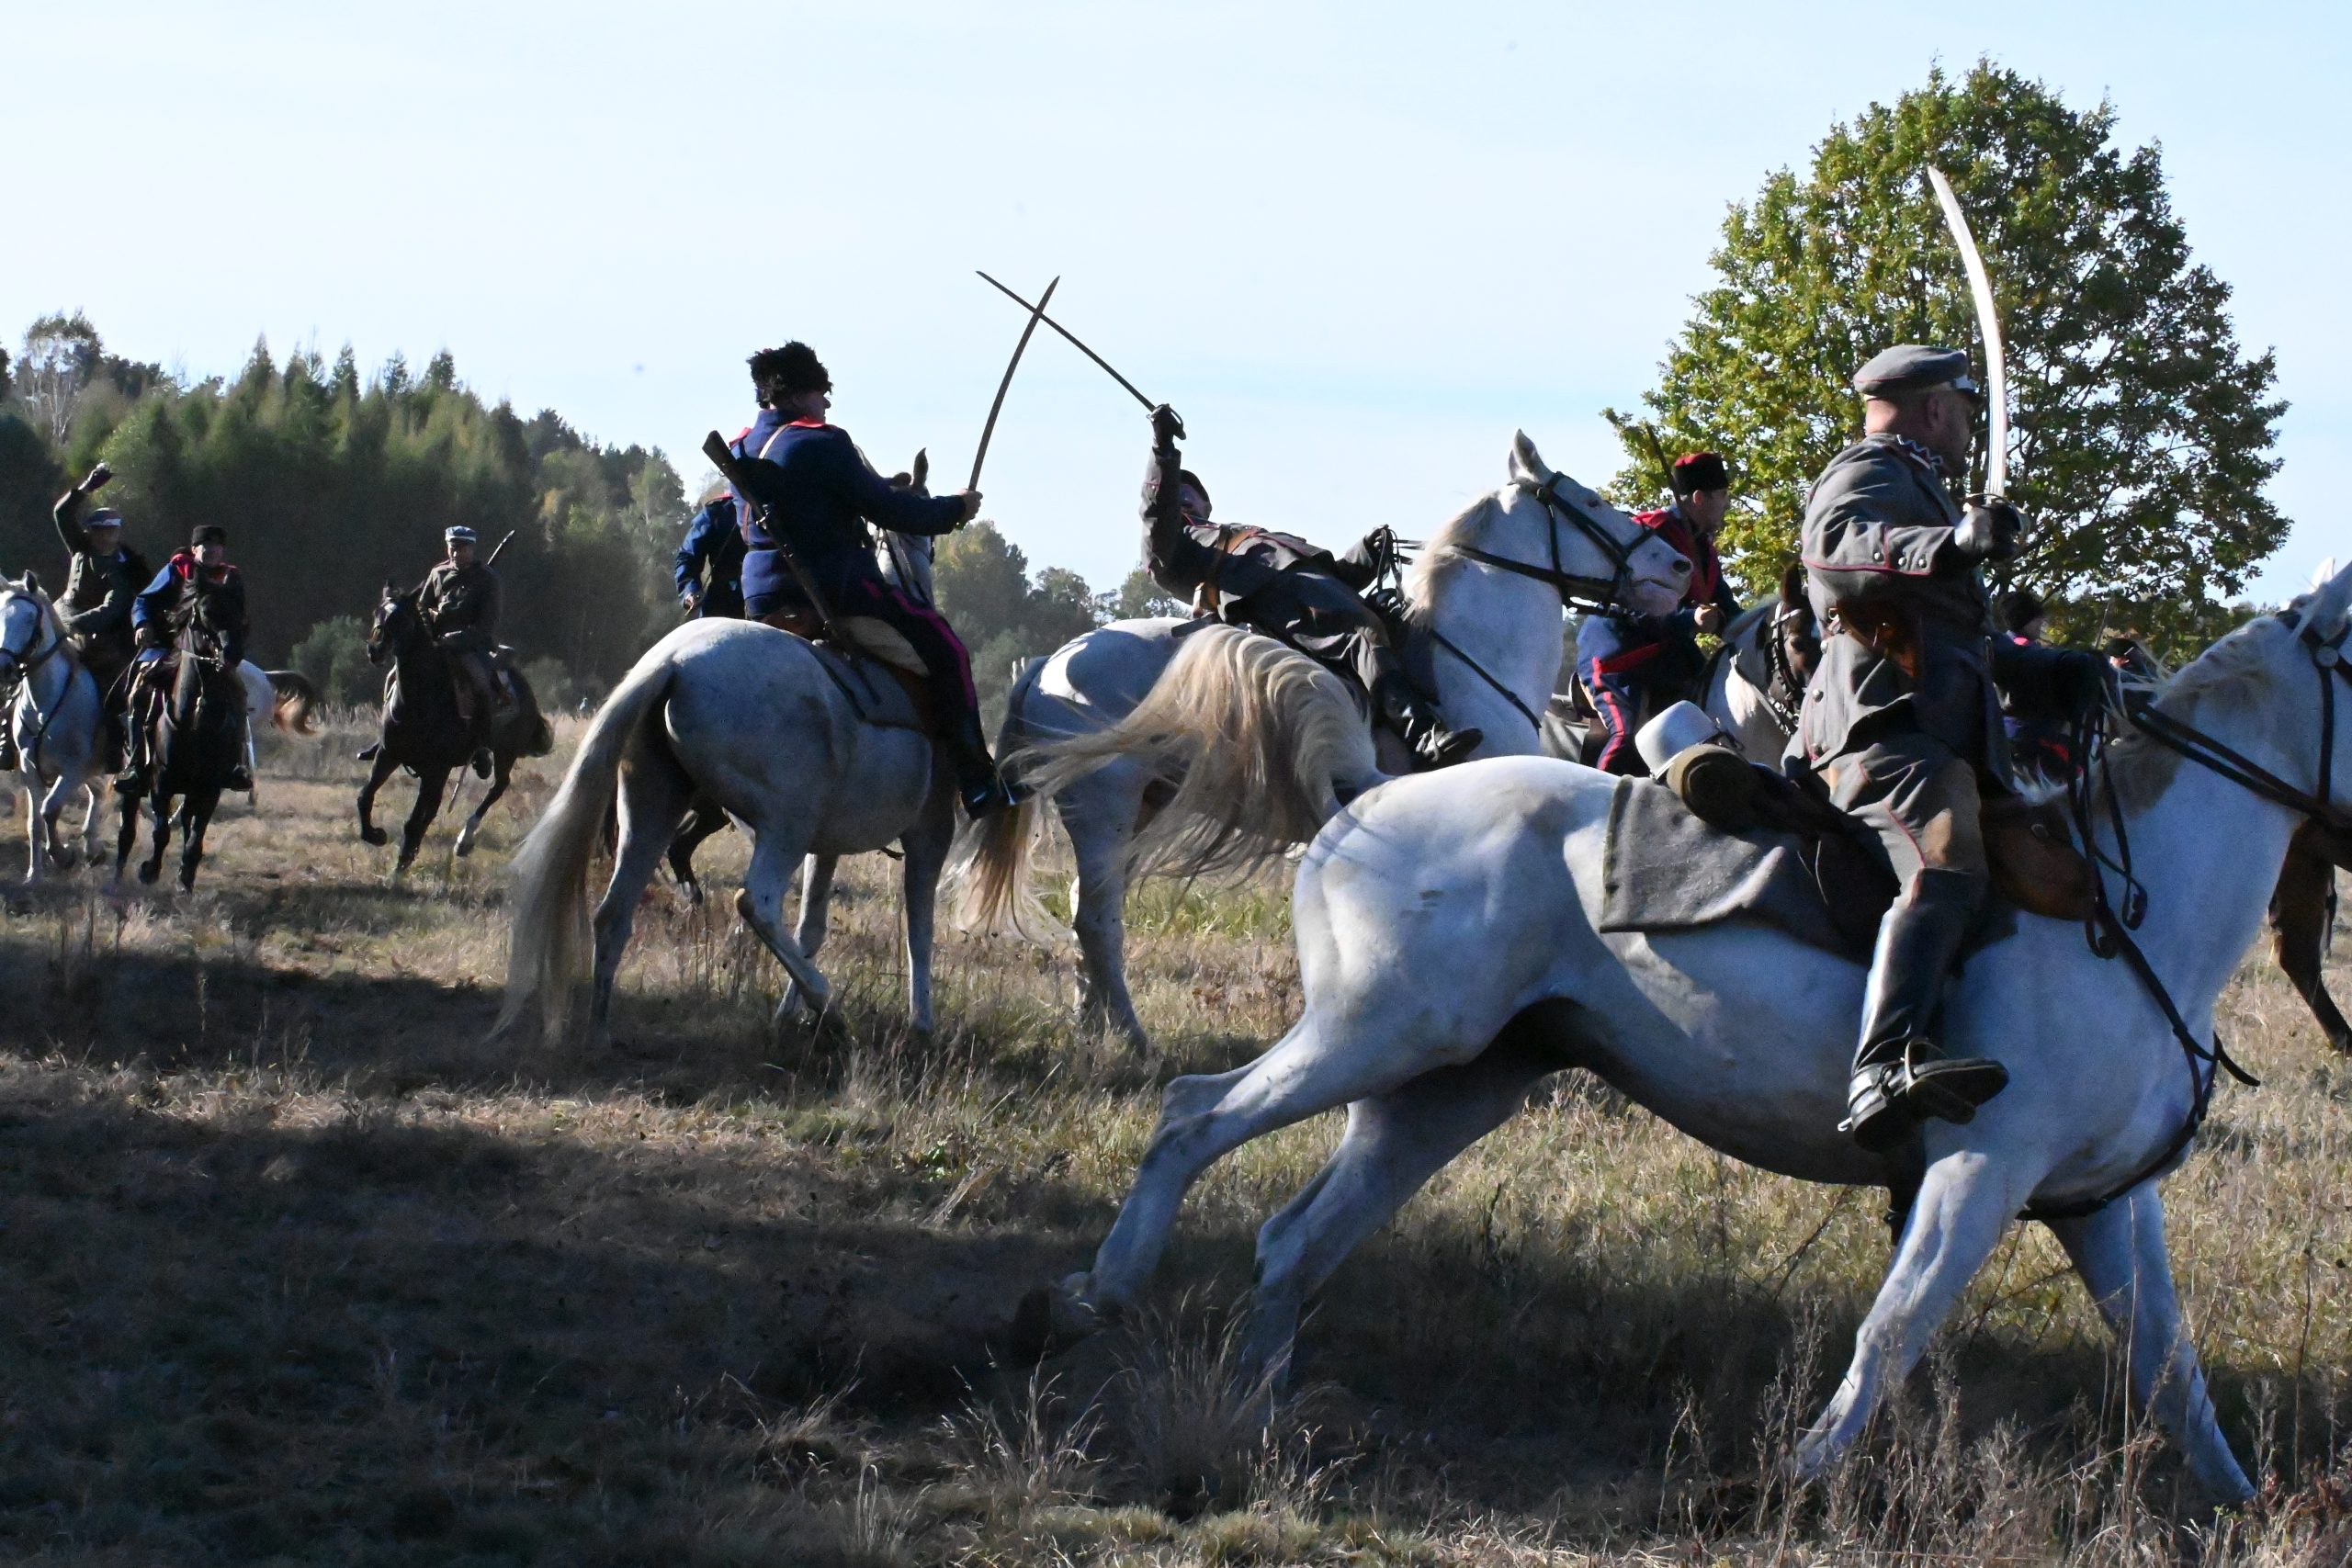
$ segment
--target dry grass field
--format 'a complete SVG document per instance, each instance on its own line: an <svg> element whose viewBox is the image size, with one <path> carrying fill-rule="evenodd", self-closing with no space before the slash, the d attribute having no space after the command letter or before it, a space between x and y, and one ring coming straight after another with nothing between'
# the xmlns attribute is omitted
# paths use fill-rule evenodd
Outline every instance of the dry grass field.
<svg viewBox="0 0 2352 1568"><path fill-rule="evenodd" d="M1224 1375L1225 1328L1247 1285L1255 1224L1306 1179L1337 1134L1329 1118L1250 1147L1212 1171L1185 1213L1150 1315L1035 1369L999 1365L1006 1320L1023 1291L1082 1263L1123 1194L1166 1075L1239 1063L1289 1023L1299 1001L1280 885L1138 898L1133 954L1141 1008L1166 1054L1149 1064L1074 1038L1069 955L996 940L944 942L939 1037L910 1040L901 1024L893 865L875 856L850 867L826 963L843 1000L821 1029L770 1027L780 975L725 913L657 891L638 930L611 1053L485 1046L503 964L502 865L557 776L538 762L469 863L451 861L447 818L405 883L351 831L353 725L271 747L258 816L228 810L194 897L106 896L87 874L11 904L0 944L0 1553L52 1563L1168 1563L2001 1562L2340 1564L2352 1555L2352 1083L2267 961L2248 963L2224 1027L2266 1089L2223 1091L2202 1149L2170 1184L2180 1278L2229 1434L2267 1483L2260 1508L2215 1518L2120 1391L2117 1359L2048 1238L2018 1228L1861 1454L1828 1486L1792 1492L1774 1466L1835 1379L1886 1249L1878 1195L1804 1187L1728 1164L1593 1087L1564 1079L1433 1184L1324 1294L1301 1340L1302 1394L1266 1433L1241 1418ZM718 886L742 850L731 834L705 853ZM0 851L0 875L19 874L18 807Z"/></svg>

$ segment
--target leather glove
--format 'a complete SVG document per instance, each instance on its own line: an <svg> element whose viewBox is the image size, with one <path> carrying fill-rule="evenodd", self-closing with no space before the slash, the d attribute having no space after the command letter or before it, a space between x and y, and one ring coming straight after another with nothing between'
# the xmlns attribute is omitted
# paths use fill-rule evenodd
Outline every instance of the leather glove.
<svg viewBox="0 0 2352 1568"><path fill-rule="evenodd" d="M2024 515L2004 498L1977 496L1967 502L1963 518L1954 530L1954 547L1964 556L1974 561L2005 560L2015 555L2024 529Z"/></svg>
<svg viewBox="0 0 2352 1568"><path fill-rule="evenodd" d="M1383 525L1363 536L1361 547L1366 558L1374 567L1377 572L1385 573L1396 563L1397 545L1393 528Z"/></svg>
<svg viewBox="0 0 2352 1568"><path fill-rule="evenodd" d="M1152 409L1149 415L1156 445L1162 446L1168 446L1185 437L1185 429L1181 419L1170 405L1163 403Z"/></svg>
<svg viewBox="0 0 2352 1568"><path fill-rule="evenodd" d="M153 623L150 623L138 628L136 640L142 649L162 649L169 646L170 638L166 629Z"/></svg>
<svg viewBox="0 0 2352 1568"><path fill-rule="evenodd" d="M2112 668L2101 656L2081 649L2061 649L2052 671L2053 687L2063 694L2067 711L2079 714L2104 705L2109 700Z"/></svg>

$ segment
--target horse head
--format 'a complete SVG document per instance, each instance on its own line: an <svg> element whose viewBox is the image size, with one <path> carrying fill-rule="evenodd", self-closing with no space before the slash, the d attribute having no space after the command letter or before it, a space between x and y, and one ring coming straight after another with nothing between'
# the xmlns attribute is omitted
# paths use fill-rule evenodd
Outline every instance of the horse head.
<svg viewBox="0 0 2352 1568"><path fill-rule="evenodd" d="M932 570L936 542L935 536L884 532L876 549L885 578L923 605L934 604ZM893 475L889 482L896 488L910 490L915 494L928 496L928 449L920 449L909 470Z"/></svg>
<svg viewBox="0 0 2352 1568"><path fill-rule="evenodd" d="M1610 599L1611 606L1644 615L1666 615L1680 606L1692 565L1656 533L1544 461L1524 431L1515 433L1508 462L1510 483L1490 500L1504 518L1523 520L1533 539L1515 546L1509 553L1530 568L1547 568L1565 595ZM1524 556L1531 545L1543 553L1531 560ZM1589 587L1574 588L1561 580L1577 580Z"/></svg>
<svg viewBox="0 0 2352 1568"><path fill-rule="evenodd" d="M1779 583L1779 604L1770 620L1770 635L1775 638L1774 657L1784 671L1794 695L1800 699L1819 662L1823 645L1819 627L1805 590L1806 575L1802 561L1792 561L1784 568Z"/></svg>
<svg viewBox="0 0 2352 1568"><path fill-rule="evenodd" d="M406 649L423 633L423 619L417 606L418 589L402 590L390 580L385 581L365 650L371 664L379 667Z"/></svg>
<svg viewBox="0 0 2352 1568"><path fill-rule="evenodd" d="M19 581L0 577L0 680L13 680L26 669L51 634L54 621L50 601L40 588L36 574L28 570ZM54 627L56 636L62 637L62 627Z"/></svg>

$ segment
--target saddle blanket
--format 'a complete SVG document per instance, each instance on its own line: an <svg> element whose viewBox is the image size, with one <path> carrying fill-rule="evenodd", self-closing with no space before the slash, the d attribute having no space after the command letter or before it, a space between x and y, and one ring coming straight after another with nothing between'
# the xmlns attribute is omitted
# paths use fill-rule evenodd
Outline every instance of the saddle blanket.
<svg viewBox="0 0 2352 1568"><path fill-rule="evenodd" d="M1852 842L1836 836L1813 837L1768 827L1733 832L1710 824L1690 812L1673 789L1649 779L1618 779L1611 805L1604 858L1604 893L1600 929L1602 932L1688 931L1737 919L1767 925L1815 947L1848 956L1868 957L1881 915L1894 893L1894 876Z"/></svg>

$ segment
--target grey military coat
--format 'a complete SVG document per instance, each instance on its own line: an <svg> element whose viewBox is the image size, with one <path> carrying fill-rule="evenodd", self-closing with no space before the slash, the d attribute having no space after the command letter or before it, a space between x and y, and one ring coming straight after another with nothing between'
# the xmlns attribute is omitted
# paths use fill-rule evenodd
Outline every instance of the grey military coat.
<svg viewBox="0 0 2352 1568"><path fill-rule="evenodd" d="M1808 765L1818 769L1894 731L1916 730L1934 739L2006 785L2015 787L1995 680L1996 640L1987 591L1973 562L1954 546L1954 530L1963 515L1928 450L1903 437L1883 434L1866 436L1834 457L1812 488L1803 525L1802 550L1813 608L1825 630L1822 660L1808 687L1796 744Z"/></svg>

